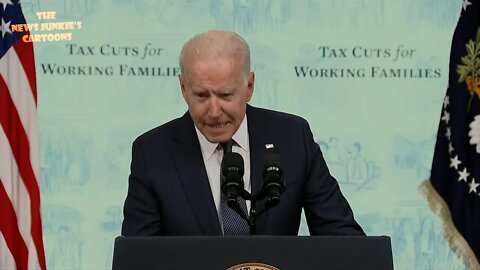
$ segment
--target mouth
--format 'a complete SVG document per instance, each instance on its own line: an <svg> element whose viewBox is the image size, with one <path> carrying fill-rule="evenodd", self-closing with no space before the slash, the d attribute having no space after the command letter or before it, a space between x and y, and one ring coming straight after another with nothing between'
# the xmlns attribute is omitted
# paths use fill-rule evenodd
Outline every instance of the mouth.
<svg viewBox="0 0 480 270"><path fill-rule="evenodd" d="M215 125L210 125L212 128L217 129L224 128L226 125L226 123L223 123Z"/></svg>

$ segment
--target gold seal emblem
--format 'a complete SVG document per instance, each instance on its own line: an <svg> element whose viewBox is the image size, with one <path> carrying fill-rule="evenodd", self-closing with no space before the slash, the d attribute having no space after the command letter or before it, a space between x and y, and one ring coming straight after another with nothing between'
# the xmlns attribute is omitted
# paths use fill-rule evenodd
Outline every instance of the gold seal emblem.
<svg viewBox="0 0 480 270"><path fill-rule="evenodd" d="M279 269L273 266L265 264L259 263L244 263L242 264L236 265L229 268L226 270L279 270Z"/></svg>

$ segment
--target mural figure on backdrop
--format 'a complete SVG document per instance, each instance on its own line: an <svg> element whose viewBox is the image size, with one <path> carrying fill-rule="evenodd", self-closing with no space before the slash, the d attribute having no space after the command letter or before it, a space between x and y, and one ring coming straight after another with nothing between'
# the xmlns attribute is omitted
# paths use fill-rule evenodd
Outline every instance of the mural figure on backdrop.
<svg viewBox="0 0 480 270"><path fill-rule="evenodd" d="M250 0L234 0L230 1L210 0L210 13L215 19L217 27L227 29L237 29L243 32L253 32L260 29L264 29L279 30L289 17L290 5L290 1L280 0L258 0L254 1Z"/></svg>
<svg viewBox="0 0 480 270"><path fill-rule="evenodd" d="M107 254L113 254L113 246L111 243L111 239L113 239L117 236L119 231L121 230L121 226L123 217L122 212L122 207L115 205L110 205L106 210L104 215L103 220L100 224L101 229L105 246L104 250L107 250ZM106 257L104 263L106 269L111 265L112 261L112 257Z"/></svg>
<svg viewBox="0 0 480 270"><path fill-rule="evenodd" d="M355 142L351 148L347 153L346 167L347 175L346 182L353 183L362 183L368 180L368 164L367 160L363 157L361 153L362 148L361 143Z"/></svg>
<svg viewBox="0 0 480 270"><path fill-rule="evenodd" d="M336 137L330 137L328 141L329 144L329 148L328 155L332 162L340 164L343 164L345 159L343 152L340 148L340 146L339 139Z"/></svg>
<svg viewBox="0 0 480 270"><path fill-rule="evenodd" d="M415 269L415 225L413 219L409 217L404 217L397 221L394 229L392 233L392 250L396 250L396 260L401 261L403 266L404 264L411 269Z"/></svg>
<svg viewBox="0 0 480 270"><path fill-rule="evenodd" d="M346 149L343 148L342 145L337 137L330 137L328 142L321 140L317 142L322 149L325 158L330 167L332 174L339 178L339 182L352 187L356 190L360 190L368 187L372 188L371 181L380 177L380 169L373 160L369 160L362 154L362 144L358 142L354 142L351 146Z"/></svg>
<svg viewBox="0 0 480 270"><path fill-rule="evenodd" d="M122 189L126 187L126 183L123 181L119 181L119 176L120 178L123 172L121 166L125 165L124 158L128 155L128 151L130 151L129 146L125 143L120 141L109 146L107 150L103 156L103 160L108 168L108 177L106 185L106 189Z"/></svg>
<svg viewBox="0 0 480 270"><path fill-rule="evenodd" d="M47 258L47 265L53 269L82 269L82 252L85 236L80 230L84 218L79 212L67 207L56 205L47 205L43 207L43 222L45 243Z"/></svg>
<svg viewBox="0 0 480 270"><path fill-rule="evenodd" d="M411 207L413 201L405 201L407 207L403 208L410 214L398 213L391 219L385 229L392 232L391 236L392 242L392 249L395 250L395 261L407 269L430 269L434 270L439 269L465 269L460 260L456 260L454 255L451 251L444 239L443 230L441 224L435 224L430 212L426 216L425 212L429 210L423 208Z"/></svg>
<svg viewBox="0 0 480 270"><path fill-rule="evenodd" d="M416 235L415 249L416 259L415 258L416 263L415 265L420 269L435 269L434 267L435 239L433 222L431 218L422 218L420 223L420 227Z"/></svg>
<svg viewBox="0 0 480 270"><path fill-rule="evenodd" d="M64 136L59 136L46 133L42 138L41 169L42 167L42 193L50 196L59 195L55 192L77 192L87 184L90 179L91 163L91 159L88 153L91 148L91 143L89 139L82 138L78 138L74 135Z"/></svg>
<svg viewBox="0 0 480 270"><path fill-rule="evenodd" d="M258 89L262 89L261 93L256 94L255 98L258 103L263 104L267 107L274 107L278 102L278 85L280 81L281 77L279 74L279 70L277 70L278 65L279 53L270 47L262 46L257 45L255 49L258 52L260 60L259 59L258 63L253 64L253 68L258 76L261 76L261 78L269 78L265 80L260 80L256 82L256 86Z"/></svg>
<svg viewBox="0 0 480 270"><path fill-rule="evenodd" d="M422 140L419 142L415 142L401 136L396 136L394 145L395 149L394 162L395 166L400 169L407 169L413 171L416 177L411 179L421 178L425 179L430 176L431 157L431 153L433 153L435 142L436 135L426 139Z"/></svg>

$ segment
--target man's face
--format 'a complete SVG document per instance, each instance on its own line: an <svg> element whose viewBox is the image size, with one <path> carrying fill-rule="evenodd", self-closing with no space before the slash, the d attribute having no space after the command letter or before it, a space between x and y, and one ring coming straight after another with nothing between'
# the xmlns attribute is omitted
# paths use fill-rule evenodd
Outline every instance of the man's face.
<svg viewBox="0 0 480 270"><path fill-rule="evenodd" d="M188 106L190 114L196 126L206 138L209 141L213 143L219 143L228 141L238 129L244 117L247 103L252 98L254 87L254 73L245 74L240 61L235 61L234 57L223 57L214 60L198 61L194 59L185 59L185 73L179 77L183 96Z"/></svg>

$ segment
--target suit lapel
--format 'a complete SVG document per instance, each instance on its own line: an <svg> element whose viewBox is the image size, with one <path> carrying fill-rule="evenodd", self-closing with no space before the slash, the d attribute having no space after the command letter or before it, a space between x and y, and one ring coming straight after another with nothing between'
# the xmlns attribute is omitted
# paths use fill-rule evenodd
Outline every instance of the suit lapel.
<svg viewBox="0 0 480 270"><path fill-rule="evenodd" d="M251 187L253 196L254 195L261 191L263 185L262 168L263 159L266 154L265 144L270 142L265 142L268 138L267 130L262 127L262 121L255 108L247 104L247 111L248 127L250 150L251 178ZM256 224L258 233L264 233L264 228L268 213L268 211L257 218ZM256 208L258 214L258 210L263 209L265 200L257 202Z"/></svg>
<svg viewBox="0 0 480 270"><path fill-rule="evenodd" d="M172 156L177 168L180 179L197 221L205 235L222 235L222 233L216 209L202 156L199 142L195 132L194 125L187 111L180 119L175 140L177 144L176 151L172 153ZM263 159L266 154L265 144L273 142L267 141L269 137L266 129L262 128L262 122L261 117L253 106L247 105L248 131L250 149L251 179L251 188L253 196L261 190L263 185L262 168ZM265 225L268 215L268 211L256 219L257 228L257 232L265 234ZM257 211L263 209L265 200L261 200L256 206Z"/></svg>
<svg viewBox="0 0 480 270"><path fill-rule="evenodd" d="M177 131L177 135L175 139L178 151L173 152L172 154L180 179L197 221L202 229L203 234L208 235L220 235L222 234L216 209L202 156L199 142L195 132L194 125L187 111L184 116L180 118L179 125Z"/></svg>

